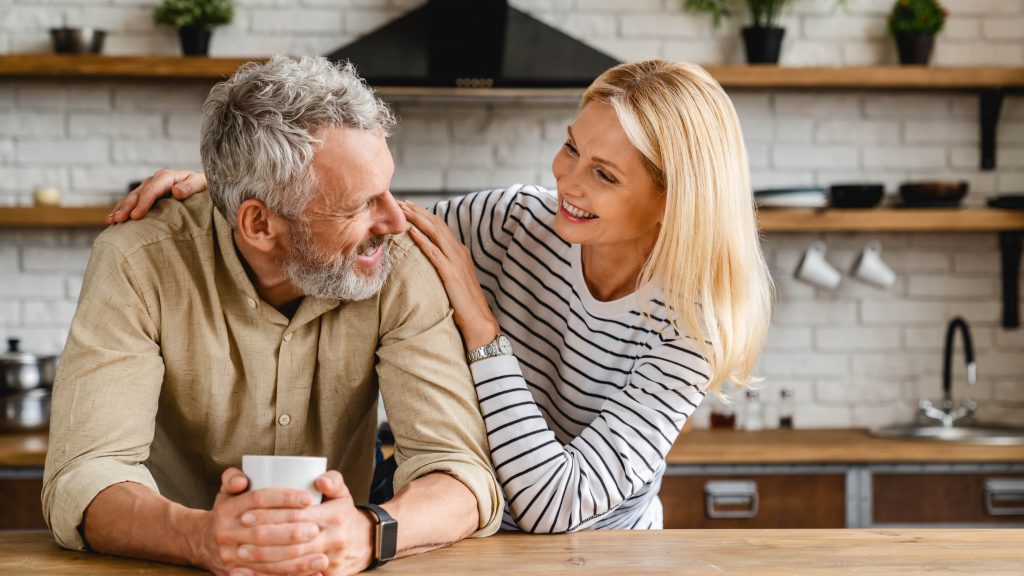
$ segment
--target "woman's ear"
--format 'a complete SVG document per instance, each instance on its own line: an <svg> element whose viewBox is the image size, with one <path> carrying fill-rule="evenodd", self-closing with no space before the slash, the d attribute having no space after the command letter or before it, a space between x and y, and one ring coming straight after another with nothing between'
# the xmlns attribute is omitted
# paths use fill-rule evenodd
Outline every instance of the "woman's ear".
<svg viewBox="0 0 1024 576"><path fill-rule="evenodd" d="M238 210L236 231L248 245L263 252L273 252L279 248L283 238L287 238L289 228L285 219L271 211L262 201L250 199L242 203Z"/></svg>

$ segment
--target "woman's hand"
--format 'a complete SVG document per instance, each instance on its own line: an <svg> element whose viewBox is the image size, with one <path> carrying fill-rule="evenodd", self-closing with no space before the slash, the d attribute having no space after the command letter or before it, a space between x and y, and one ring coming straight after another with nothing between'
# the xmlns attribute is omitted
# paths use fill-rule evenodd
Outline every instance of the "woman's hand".
<svg viewBox="0 0 1024 576"><path fill-rule="evenodd" d="M170 192L175 199L184 200L195 194L205 192L207 188L207 182L204 174L180 170L160 169L120 200L113 211L106 217L106 223L111 224L123 222L130 218L134 220L141 219L149 211L156 200Z"/></svg>
<svg viewBox="0 0 1024 576"><path fill-rule="evenodd" d="M459 242L443 220L419 206L403 200L400 204L406 217L413 226L409 231L412 238L435 267L444 285L454 311L454 319L462 334L468 350L486 346L498 335L500 328L490 309L478 281L469 249Z"/></svg>

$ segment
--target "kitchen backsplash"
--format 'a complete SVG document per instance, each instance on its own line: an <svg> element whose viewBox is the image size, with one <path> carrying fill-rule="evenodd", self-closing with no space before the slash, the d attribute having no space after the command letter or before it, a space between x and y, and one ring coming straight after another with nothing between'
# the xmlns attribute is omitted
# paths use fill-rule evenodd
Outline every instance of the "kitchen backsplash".
<svg viewBox="0 0 1024 576"><path fill-rule="evenodd" d="M765 236L765 248L779 287L779 304L770 341L761 366L770 414L782 386L795 389L797 427L866 426L908 420L919 398L939 396L945 323L956 314L971 322L978 356L979 383L966 391L959 353L955 397L974 396L984 418L1024 424L1024 332L1000 329L999 262L996 234L770 234ZM755 187L803 185L865 180L884 181L890 191L909 178L958 178L971 182L970 204L980 205L988 195L1024 191L1024 96L1007 97L998 130L998 170L978 170L978 104L976 95L952 93L761 91L731 91L746 135ZM29 204L31 188L45 184L61 187L66 204L108 203L124 193L126 185L161 166L198 167L199 106L211 84L200 82L7 80L0 81L0 205ZM402 121L391 143L397 162L394 191L463 191L523 182L553 183L548 166L574 113L573 103L450 103L403 100L395 105ZM741 62L735 21L715 30L707 18L683 11L683 0L519 0L512 4L622 59L662 57L714 64ZM26 350L58 351L63 344L95 231L0 229L0 337L22 336ZM328 52L420 3L395 0L237 0L236 22L214 33L214 56ZM0 9L0 52L49 52L47 28L65 23L107 28L107 54L178 53L175 33L151 25L152 0L8 0ZM833 10L829 0L798 0L783 21L787 29L782 65L862 65L894 62L895 50L885 33L885 16L893 0L850 0L847 13ZM1024 0L942 0L951 13L947 28L937 41L936 65L1024 65ZM829 261L845 272L867 240L881 239L884 258L898 273L894 287L879 290L845 276L837 291L814 289L790 279L802 251L818 238L827 242ZM706 426L707 407L694 420Z"/></svg>

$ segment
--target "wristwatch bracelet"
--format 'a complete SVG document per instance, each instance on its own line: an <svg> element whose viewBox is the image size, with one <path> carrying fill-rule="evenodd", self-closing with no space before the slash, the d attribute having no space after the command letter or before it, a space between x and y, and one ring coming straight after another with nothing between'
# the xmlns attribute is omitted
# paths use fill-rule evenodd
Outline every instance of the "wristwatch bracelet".
<svg viewBox="0 0 1024 576"><path fill-rule="evenodd" d="M367 503L354 505L358 508L369 511L375 518L374 552L370 564L366 570L370 570L395 558L397 551L397 538L398 522L385 510L376 504Z"/></svg>
<svg viewBox="0 0 1024 576"><path fill-rule="evenodd" d="M484 346L472 350L467 353L467 360L470 364L487 358L506 355L511 356L513 353L511 343L504 335L499 333L494 340Z"/></svg>

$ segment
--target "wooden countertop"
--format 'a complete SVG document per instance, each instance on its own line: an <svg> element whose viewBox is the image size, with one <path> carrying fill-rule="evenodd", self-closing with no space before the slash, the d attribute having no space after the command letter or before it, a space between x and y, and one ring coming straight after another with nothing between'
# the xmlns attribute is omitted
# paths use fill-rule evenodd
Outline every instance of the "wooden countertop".
<svg viewBox="0 0 1024 576"><path fill-rule="evenodd" d="M626 532L592 531L563 535L500 534L487 538L466 540L441 550L394 561L372 572L376 574L410 574L456 576L501 575L536 575L709 574L775 575L828 574L919 574L950 573L975 575L998 574L1021 574L1024 558L1018 529L906 529L838 530L675 530ZM47 532L0 532L0 573L46 576L97 576L198 574L198 570L161 564L58 549Z"/></svg>
<svg viewBox="0 0 1024 576"><path fill-rule="evenodd" d="M864 429L823 429L819 430L768 430L757 432L695 430L680 436L667 457L668 464L686 465L707 464L823 464L933 462L1002 462L1024 461L1024 446L994 446L913 440L882 439L869 436Z"/></svg>
<svg viewBox="0 0 1024 576"><path fill-rule="evenodd" d="M827 464L926 462L1024 462L1024 446L992 446L874 438L861 429L825 429L821 430L769 430L757 432L695 430L681 436L668 455L667 461L670 465L729 464ZM0 434L0 467L40 467L44 465L46 450L46 434Z"/></svg>
<svg viewBox="0 0 1024 576"><path fill-rule="evenodd" d="M48 435L44 433L0 433L0 467L42 467L45 462Z"/></svg>

